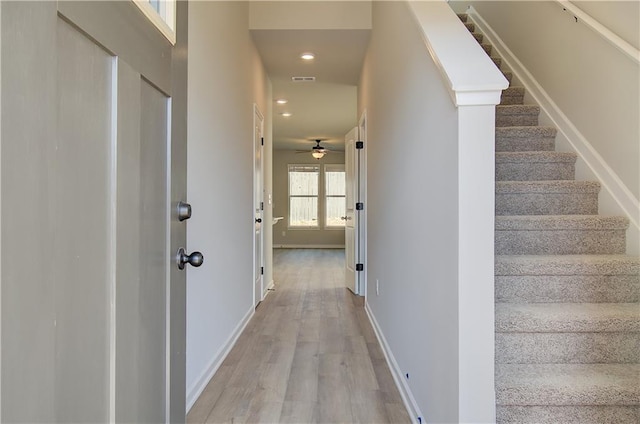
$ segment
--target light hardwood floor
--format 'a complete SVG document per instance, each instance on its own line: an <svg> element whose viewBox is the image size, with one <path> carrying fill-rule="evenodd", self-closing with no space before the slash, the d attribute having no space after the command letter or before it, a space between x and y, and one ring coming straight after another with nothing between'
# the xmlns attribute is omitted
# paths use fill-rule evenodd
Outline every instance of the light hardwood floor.
<svg viewBox="0 0 640 424"><path fill-rule="evenodd" d="M187 423L411 423L363 307L363 301L344 287L344 251L335 249L275 249L274 254L274 277L276 287L258 307L254 316L232 350L187 416Z"/></svg>

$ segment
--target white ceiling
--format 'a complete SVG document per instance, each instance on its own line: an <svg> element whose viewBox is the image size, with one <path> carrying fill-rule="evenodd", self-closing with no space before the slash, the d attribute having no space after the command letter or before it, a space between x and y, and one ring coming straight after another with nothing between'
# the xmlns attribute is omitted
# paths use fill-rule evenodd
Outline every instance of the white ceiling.
<svg viewBox="0 0 640 424"><path fill-rule="evenodd" d="M370 34L370 30L251 30L254 41L272 83L273 93L273 133L274 149L310 149L315 143L309 140L317 138L329 139L322 144L337 150L344 150L344 135L357 124L357 86ZM316 82L291 82L293 76L316 76ZM309 62L303 61L299 55L304 52L313 52L317 58ZM274 100L284 97L289 102L285 105L277 105ZM289 112L293 115L287 118L279 114L283 112Z"/></svg>

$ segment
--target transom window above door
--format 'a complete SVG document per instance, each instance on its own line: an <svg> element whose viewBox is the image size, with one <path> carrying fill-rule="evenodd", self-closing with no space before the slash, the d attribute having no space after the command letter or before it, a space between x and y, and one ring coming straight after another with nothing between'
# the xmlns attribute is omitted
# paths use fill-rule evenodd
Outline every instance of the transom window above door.
<svg viewBox="0 0 640 424"><path fill-rule="evenodd" d="M141 11L171 43L175 45L176 39L175 27L176 23L175 16L176 0L132 0Z"/></svg>

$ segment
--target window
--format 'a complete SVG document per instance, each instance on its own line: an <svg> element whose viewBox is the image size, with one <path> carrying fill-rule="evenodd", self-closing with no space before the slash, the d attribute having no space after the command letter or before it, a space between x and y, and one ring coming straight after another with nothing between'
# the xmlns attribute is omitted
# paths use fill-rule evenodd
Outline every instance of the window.
<svg viewBox="0 0 640 424"><path fill-rule="evenodd" d="M315 228L319 227L318 216L318 204L320 167L316 165L289 165L288 171L289 177L289 227L307 227Z"/></svg>
<svg viewBox="0 0 640 424"><path fill-rule="evenodd" d="M143 13L156 27L173 45L176 41L175 28L175 16L176 0L132 0L134 3Z"/></svg>
<svg viewBox="0 0 640 424"><path fill-rule="evenodd" d="M325 165L323 169L318 165L288 165L289 187L289 218L288 227L296 228L318 229L322 227L327 228L342 228L346 225L342 217L346 216L345 189L345 167L341 164L335 164Z"/></svg>
<svg viewBox="0 0 640 424"><path fill-rule="evenodd" d="M345 184L345 169L344 165L325 165L325 227L344 227L346 222L342 218L346 215Z"/></svg>

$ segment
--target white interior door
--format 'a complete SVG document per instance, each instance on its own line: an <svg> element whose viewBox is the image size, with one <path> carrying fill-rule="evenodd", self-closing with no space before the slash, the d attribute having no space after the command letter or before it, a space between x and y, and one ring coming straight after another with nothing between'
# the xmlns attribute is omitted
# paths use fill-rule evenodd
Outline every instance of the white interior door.
<svg viewBox="0 0 640 424"><path fill-rule="evenodd" d="M346 203L345 226L345 285L356 294L361 294L360 287L360 272L357 268L360 263L358 222L359 216L356 205L359 200L359 171L358 150L356 144L358 140L358 127L354 127L345 137L345 176L346 188L345 199Z"/></svg>
<svg viewBox="0 0 640 424"><path fill-rule="evenodd" d="M254 305L256 306L263 300L264 294L264 267L263 230L264 208L264 189L263 166L263 117L255 104L254 107L254 213L255 217L254 221Z"/></svg>
<svg viewBox="0 0 640 424"><path fill-rule="evenodd" d="M172 60L173 47L131 2L42 2L1 2L2 78L1 90L1 274L1 422L175 422L184 421L184 354L184 317L180 313L184 299L184 275L171 272L173 251L185 240L184 224L173 229L170 205L186 192L186 162L179 158L186 147L183 138L173 144L171 134L184 134L186 103L182 98L171 100L172 85L186 85L186 67ZM25 267L23 256L27 251L37 265ZM172 149L178 160L172 164ZM183 5L178 12L186 17Z"/></svg>

